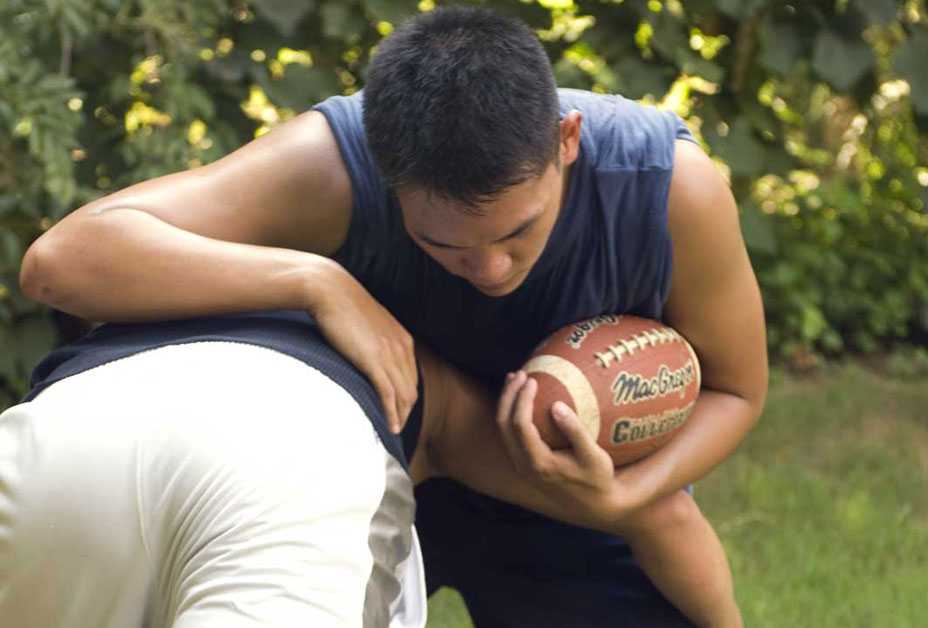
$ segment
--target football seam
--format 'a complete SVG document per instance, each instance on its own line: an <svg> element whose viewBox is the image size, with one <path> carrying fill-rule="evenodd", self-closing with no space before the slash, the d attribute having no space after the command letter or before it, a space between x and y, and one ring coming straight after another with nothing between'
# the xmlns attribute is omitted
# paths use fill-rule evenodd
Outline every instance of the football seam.
<svg viewBox="0 0 928 628"><path fill-rule="evenodd" d="M594 353L594 357L602 368L608 368L613 361L620 363L627 356L633 355L636 351L658 346L670 342L686 342L680 334L671 328L654 328L635 333L629 338L623 338L610 345L603 351Z"/></svg>

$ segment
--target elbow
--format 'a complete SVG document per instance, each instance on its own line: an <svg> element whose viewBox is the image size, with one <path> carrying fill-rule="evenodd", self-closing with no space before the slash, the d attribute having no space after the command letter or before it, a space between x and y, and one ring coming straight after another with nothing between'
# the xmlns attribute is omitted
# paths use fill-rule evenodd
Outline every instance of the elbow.
<svg viewBox="0 0 928 628"><path fill-rule="evenodd" d="M19 276L20 289L28 298L60 309L61 301L59 291L56 287L67 283L61 279L62 267L55 252L55 246L47 233L33 243L26 252L22 261Z"/></svg>
<svg viewBox="0 0 928 628"><path fill-rule="evenodd" d="M753 428L761 418L766 404L767 392L768 391L766 381L763 386L759 387L753 394L745 397L745 401L748 403L750 415L750 427Z"/></svg>

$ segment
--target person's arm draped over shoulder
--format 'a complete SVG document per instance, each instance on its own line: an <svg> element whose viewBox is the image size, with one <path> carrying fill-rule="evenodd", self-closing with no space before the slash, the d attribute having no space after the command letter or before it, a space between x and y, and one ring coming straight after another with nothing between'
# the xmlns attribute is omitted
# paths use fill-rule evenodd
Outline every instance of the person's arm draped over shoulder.
<svg viewBox="0 0 928 628"><path fill-rule="evenodd" d="M341 163L335 141L321 113L306 113L212 164L140 183L85 205L64 218L31 246L23 261L20 283L28 296L88 320L115 321L155 320L250 309L299 308L306 306L307 277L328 263L323 256L333 253L345 239L350 219L352 195L349 177Z"/></svg>
<svg viewBox="0 0 928 628"><path fill-rule="evenodd" d="M309 111L210 165L141 183L83 206L54 226L28 249L19 277L25 293L32 298L87 320L134 321L169 319L261 309L303 309L312 312L329 341L371 379L382 398L394 429L404 420L416 396L416 379L411 336L338 264L327 258L343 244L350 224L353 199L350 179L324 115Z"/></svg>

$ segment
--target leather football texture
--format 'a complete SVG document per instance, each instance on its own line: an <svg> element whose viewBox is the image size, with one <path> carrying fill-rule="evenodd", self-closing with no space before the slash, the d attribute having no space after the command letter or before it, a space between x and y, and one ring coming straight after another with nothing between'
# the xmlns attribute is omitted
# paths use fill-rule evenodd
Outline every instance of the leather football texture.
<svg viewBox="0 0 928 628"><path fill-rule="evenodd" d="M571 407L589 432L612 457L617 466L637 461L662 447L686 422L698 396L701 384L698 358L687 340L672 328L657 321L628 315L604 315L569 325L554 333L539 345L523 368L538 384L533 417L543 440L554 449L565 448L570 444L549 415L551 406L558 399Z"/></svg>

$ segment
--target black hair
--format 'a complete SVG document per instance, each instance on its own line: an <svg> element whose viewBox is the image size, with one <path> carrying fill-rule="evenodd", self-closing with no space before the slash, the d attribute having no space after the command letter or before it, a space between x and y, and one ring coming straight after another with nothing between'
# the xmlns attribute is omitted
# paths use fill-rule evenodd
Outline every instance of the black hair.
<svg viewBox="0 0 928 628"><path fill-rule="evenodd" d="M559 111L557 90L550 61L535 33L520 20L475 7L448 7L421 14L403 24L381 42L370 65L364 93L364 125L368 143L383 177L390 186L415 186L473 209L511 186L541 175L552 162L558 163Z"/></svg>

